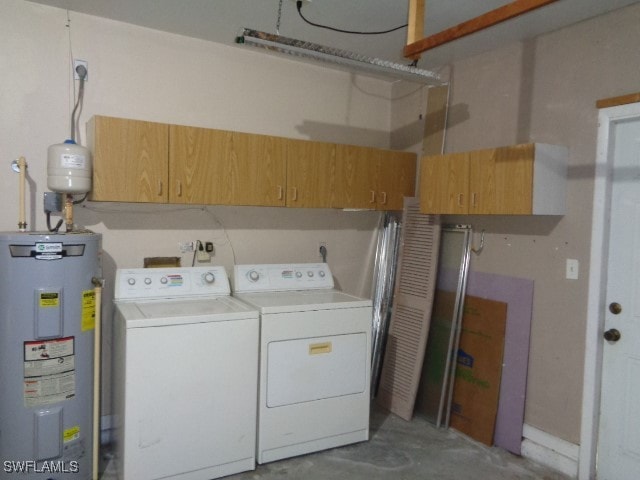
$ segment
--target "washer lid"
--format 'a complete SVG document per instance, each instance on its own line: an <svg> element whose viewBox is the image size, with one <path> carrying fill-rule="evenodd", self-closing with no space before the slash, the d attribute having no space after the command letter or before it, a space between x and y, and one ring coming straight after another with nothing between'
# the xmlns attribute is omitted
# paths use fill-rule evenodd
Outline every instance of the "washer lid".
<svg viewBox="0 0 640 480"><path fill-rule="evenodd" d="M312 311L317 310L322 310L356 308L368 307L371 308L372 304L371 300L361 298L335 290L329 290L307 291L303 291L256 293L247 293L234 295L241 300L257 307L262 314Z"/></svg>
<svg viewBox="0 0 640 480"><path fill-rule="evenodd" d="M257 318L258 314L256 309L233 298L224 296L211 298L184 300L180 299L166 300L154 300L134 302L122 302L115 304L127 323L127 328L137 328L211 322Z"/></svg>

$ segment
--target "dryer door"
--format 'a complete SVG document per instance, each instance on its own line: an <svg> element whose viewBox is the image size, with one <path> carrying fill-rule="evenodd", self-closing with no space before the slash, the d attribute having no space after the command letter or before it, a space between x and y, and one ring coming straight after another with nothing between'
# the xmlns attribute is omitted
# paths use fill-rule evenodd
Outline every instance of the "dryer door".
<svg viewBox="0 0 640 480"><path fill-rule="evenodd" d="M367 384L367 337L365 332L357 333L276 341L268 343L267 378L267 407L276 407L360 393L364 392Z"/></svg>

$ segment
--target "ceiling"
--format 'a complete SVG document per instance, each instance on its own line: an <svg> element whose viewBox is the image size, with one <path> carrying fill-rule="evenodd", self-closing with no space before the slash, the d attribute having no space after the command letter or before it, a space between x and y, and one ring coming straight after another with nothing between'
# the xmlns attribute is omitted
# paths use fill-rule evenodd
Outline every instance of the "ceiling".
<svg viewBox="0 0 640 480"><path fill-rule="evenodd" d="M384 35L358 35L339 33L307 24L299 17L294 0L29 0L39 3L164 31L230 45L233 45L244 27L328 46L403 64L409 63L401 54L406 41L406 28ZM533 37L640 1L636 0L559 0L554 3L424 53L418 64L420 68L431 69L519 40ZM361 31L384 30L406 24L409 0L304 0L301 13L312 22L342 29ZM436 33L511 2L510 0L426 0L425 35ZM278 16L281 20L277 31Z"/></svg>

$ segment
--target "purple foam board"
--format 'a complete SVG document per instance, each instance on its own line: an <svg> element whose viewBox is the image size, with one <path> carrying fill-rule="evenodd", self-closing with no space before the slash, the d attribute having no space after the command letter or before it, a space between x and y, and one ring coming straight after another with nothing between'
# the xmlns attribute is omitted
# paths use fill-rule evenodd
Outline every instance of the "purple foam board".
<svg viewBox="0 0 640 480"><path fill-rule="evenodd" d="M530 331L532 312L534 281L530 280L470 271L468 278L466 294L483 298L508 303L503 366L497 417L494 435L494 444L520 456L523 428L529 351Z"/></svg>

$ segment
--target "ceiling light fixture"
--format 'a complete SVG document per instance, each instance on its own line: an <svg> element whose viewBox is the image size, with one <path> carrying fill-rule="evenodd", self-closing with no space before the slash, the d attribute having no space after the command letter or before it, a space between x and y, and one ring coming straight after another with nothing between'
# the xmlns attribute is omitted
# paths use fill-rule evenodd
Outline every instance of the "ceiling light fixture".
<svg viewBox="0 0 640 480"><path fill-rule="evenodd" d="M433 85L438 85L442 83L438 74L431 71L359 54L318 44L245 28L240 36L236 37L236 43L265 49L274 52L327 62L341 67L370 73L396 79L403 79L415 82Z"/></svg>

